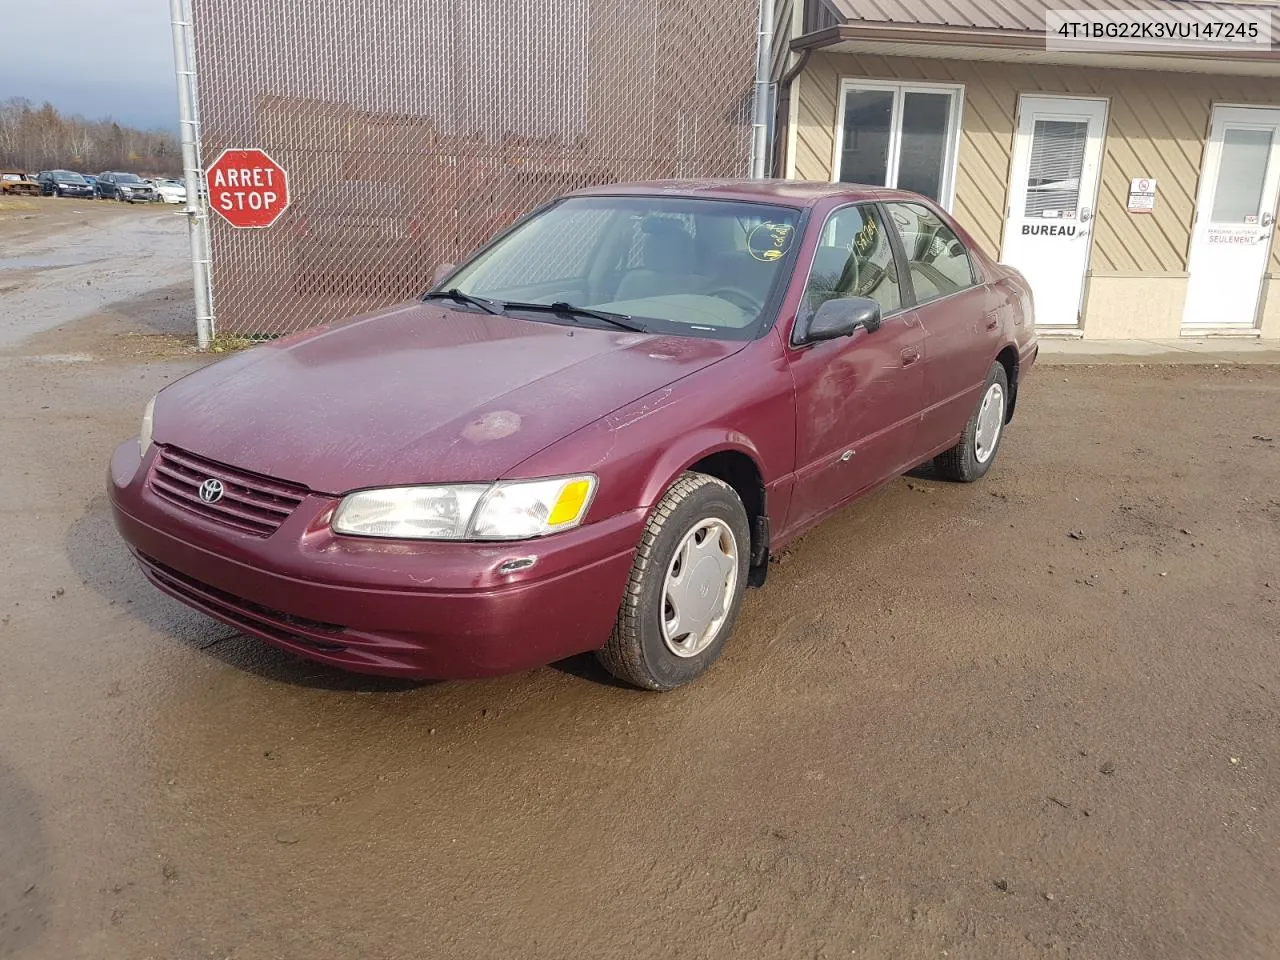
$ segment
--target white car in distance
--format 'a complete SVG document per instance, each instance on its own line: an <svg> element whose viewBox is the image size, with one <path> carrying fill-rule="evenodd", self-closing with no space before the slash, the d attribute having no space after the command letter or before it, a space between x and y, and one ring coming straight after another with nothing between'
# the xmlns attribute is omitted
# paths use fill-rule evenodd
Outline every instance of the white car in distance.
<svg viewBox="0 0 1280 960"><path fill-rule="evenodd" d="M150 181L155 189L158 199L166 203L185 204L187 200L187 193L185 183L180 180L157 178Z"/></svg>

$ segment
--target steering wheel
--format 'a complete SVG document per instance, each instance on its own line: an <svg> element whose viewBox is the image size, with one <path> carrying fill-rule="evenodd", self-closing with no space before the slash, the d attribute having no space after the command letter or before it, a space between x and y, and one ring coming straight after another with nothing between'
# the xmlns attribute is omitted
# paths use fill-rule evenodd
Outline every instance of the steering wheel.
<svg viewBox="0 0 1280 960"><path fill-rule="evenodd" d="M750 314L758 313L762 304L749 292L741 288L733 286L722 286L708 292L707 296L723 299Z"/></svg>

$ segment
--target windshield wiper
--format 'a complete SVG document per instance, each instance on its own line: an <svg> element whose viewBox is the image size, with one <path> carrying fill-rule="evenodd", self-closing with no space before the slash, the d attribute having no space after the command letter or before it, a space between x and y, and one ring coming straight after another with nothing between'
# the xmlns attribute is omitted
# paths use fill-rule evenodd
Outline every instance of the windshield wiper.
<svg viewBox="0 0 1280 960"><path fill-rule="evenodd" d="M550 304L527 302L506 301L504 306L510 309L549 312L565 315L595 319L632 332L643 333L648 332L644 327L636 323L627 315L596 310L563 302L555 302Z"/></svg>
<svg viewBox="0 0 1280 960"><path fill-rule="evenodd" d="M422 296L421 300L444 299L476 307L491 315L500 315L504 313L502 304L497 301L476 297L462 292L455 287L448 290L428 292Z"/></svg>

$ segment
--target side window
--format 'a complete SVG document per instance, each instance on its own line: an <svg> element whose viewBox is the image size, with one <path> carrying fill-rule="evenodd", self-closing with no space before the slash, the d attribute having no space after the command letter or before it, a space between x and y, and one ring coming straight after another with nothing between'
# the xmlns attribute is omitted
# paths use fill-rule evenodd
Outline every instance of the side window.
<svg viewBox="0 0 1280 960"><path fill-rule="evenodd" d="M849 297L864 297L877 300L884 315L900 310L902 303L896 263L884 224L873 205L842 208L832 213L824 226L806 287L804 303L808 309L815 310L827 300Z"/></svg>
<svg viewBox="0 0 1280 960"><path fill-rule="evenodd" d="M886 207L902 241L917 302L922 303L971 287L976 283L974 269L969 252L951 229L934 212L919 204L890 202Z"/></svg>

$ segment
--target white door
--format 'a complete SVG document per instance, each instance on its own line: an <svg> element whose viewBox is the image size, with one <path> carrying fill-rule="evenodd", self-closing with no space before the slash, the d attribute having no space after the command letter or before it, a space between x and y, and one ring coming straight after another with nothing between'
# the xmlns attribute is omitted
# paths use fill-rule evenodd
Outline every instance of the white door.
<svg viewBox="0 0 1280 960"><path fill-rule="evenodd" d="M1013 153L1008 206L1001 259L1025 274L1033 290L1036 322L1039 327L1074 328L1080 325L1082 299L1091 246L1091 237L1108 108L1107 100L1066 97L1024 95L1019 98L1019 118Z"/></svg>
<svg viewBox="0 0 1280 960"><path fill-rule="evenodd" d="M1252 328L1256 323L1262 279L1269 259L1280 178L1280 109L1216 106L1202 167L1190 253L1188 290L1183 319L1184 327L1229 327Z"/></svg>

